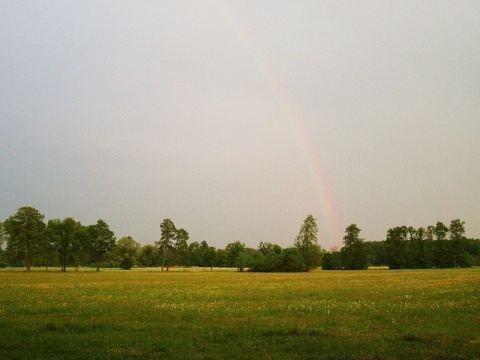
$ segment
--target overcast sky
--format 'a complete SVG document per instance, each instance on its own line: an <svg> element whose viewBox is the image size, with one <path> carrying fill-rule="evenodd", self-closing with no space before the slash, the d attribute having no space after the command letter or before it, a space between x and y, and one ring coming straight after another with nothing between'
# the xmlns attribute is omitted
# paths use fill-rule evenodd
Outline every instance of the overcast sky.
<svg viewBox="0 0 480 360"><path fill-rule="evenodd" d="M190 233L190 241L203 241L220 248L237 239L254 248L263 240L291 247L305 217L311 213L317 220L321 247L341 246L345 227L355 222L366 240L383 240L388 228L404 225L418 227L458 219L466 222L467 237L480 238L480 1L52 1L0 1L0 220L4 220L22 206L34 206L48 219L72 217L88 226L103 217L118 238L128 235L145 245L160 238L159 224L167 217Z"/></svg>

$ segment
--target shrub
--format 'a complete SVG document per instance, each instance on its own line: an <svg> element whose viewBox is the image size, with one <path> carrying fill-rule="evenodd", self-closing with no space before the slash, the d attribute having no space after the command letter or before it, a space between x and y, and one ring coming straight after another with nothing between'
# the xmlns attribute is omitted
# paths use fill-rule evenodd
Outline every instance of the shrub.
<svg viewBox="0 0 480 360"><path fill-rule="evenodd" d="M133 266L133 260L130 258L124 258L120 263L120 265L121 269L126 270L130 270Z"/></svg>

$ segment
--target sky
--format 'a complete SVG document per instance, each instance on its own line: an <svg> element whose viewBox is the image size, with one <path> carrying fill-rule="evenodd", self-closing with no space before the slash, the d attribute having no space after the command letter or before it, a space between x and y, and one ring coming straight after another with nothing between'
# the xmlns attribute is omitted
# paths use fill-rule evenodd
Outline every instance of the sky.
<svg viewBox="0 0 480 360"><path fill-rule="evenodd" d="M317 218L319 243L323 248L341 247L346 226L357 223L365 240L384 240L388 229L404 225L418 228L458 219L465 221L466 237L480 237L480 1L140 1L0 1L0 221L5 219L22 206L36 207L47 219L73 217L86 226L104 218L117 237L131 236L143 245L160 239L160 224L166 217L189 232L191 241L203 241L220 248L238 240L253 248L263 241L291 247L308 213Z"/></svg>

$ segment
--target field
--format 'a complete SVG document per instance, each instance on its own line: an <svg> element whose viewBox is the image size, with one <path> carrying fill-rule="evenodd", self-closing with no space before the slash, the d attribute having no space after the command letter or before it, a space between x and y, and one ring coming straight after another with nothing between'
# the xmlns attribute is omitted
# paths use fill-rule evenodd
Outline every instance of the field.
<svg viewBox="0 0 480 360"><path fill-rule="evenodd" d="M66 273L36 269L30 272L8 269L0 269L0 359L304 359L480 359L480 268L469 269L421 270L316 271L308 273L242 273L230 271L177 270L161 273L158 269L104 270L98 273L86 269L76 273L71 270Z"/></svg>

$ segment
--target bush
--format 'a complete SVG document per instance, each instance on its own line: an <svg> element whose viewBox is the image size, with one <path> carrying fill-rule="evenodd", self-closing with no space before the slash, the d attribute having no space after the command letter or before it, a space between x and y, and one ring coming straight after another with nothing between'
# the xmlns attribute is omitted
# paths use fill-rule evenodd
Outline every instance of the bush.
<svg viewBox="0 0 480 360"><path fill-rule="evenodd" d="M260 261L250 268L250 271L265 272L303 272L308 270L305 261L303 257L296 248L287 248L282 250L280 254L275 254L274 252L270 252L262 261Z"/></svg>
<svg viewBox="0 0 480 360"><path fill-rule="evenodd" d="M124 258L120 263L120 265L121 269L126 270L130 270L133 266L133 262L131 258Z"/></svg>
<svg viewBox="0 0 480 360"><path fill-rule="evenodd" d="M104 261L106 262L101 262L100 267L101 268L120 268L120 264L116 261ZM97 266L97 264L95 263L91 263L90 266L92 268L96 268Z"/></svg>
<svg viewBox="0 0 480 360"><path fill-rule="evenodd" d="M342 259L341 253L338 251L332 251L332 252L324 254L324 255L322 259L322 269L325 270L337 270L344 269L344 265Z"/></svg>
<svg viewBox="0 0 480 360"><path fill-rule="evenodd" d="M0 262L0 268L6 268L7 266L8 265L4 262Z"/></svg>

